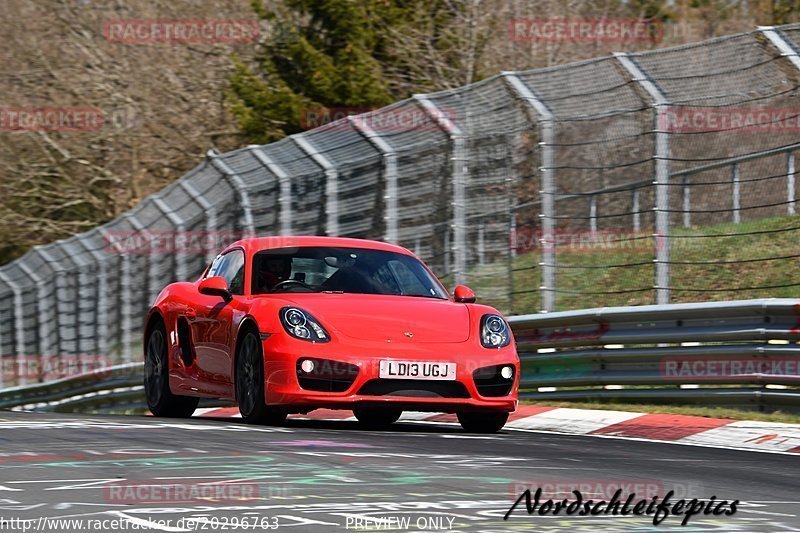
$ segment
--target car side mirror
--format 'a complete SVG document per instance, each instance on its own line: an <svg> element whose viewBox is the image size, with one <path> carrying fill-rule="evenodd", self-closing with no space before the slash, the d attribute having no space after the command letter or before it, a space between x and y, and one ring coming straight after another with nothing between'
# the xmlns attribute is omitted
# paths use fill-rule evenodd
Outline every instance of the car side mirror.
<svg viewBox="0 0 800 533"><path fill-rule="evenodd" d="M230 300L232 296L226 281L222 276L213 276L203 279L199 284L198 289L201 294L213 296L220 296L226 301Z"/></svg>
<svg viewBox="0 0 800 533"><path fill-rule="evenodd" d="M476 301L476 297L473 291L468 287L461 285L455 287L454 292L454 297L456 302L463 303L473 303Z"/></svg>

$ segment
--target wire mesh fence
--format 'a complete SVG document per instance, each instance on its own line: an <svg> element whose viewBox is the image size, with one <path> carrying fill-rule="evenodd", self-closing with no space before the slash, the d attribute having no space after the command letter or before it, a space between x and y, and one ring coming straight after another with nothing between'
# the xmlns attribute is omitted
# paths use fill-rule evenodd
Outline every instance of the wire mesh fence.
<svg viewBox="0 0 800 533"><path fill-rule="evenodd" d="M41 379L42 360L68 355L103 356L116 363L138 359L143 317L159 291L171 281L194 279L223 246L245 235L323 234L387 240L403 245L422 257L449 287L467 282L483 301L511 314L605 306L800 295L800 275L793 272L799 254L795 155L800 143L800 107L796 103L800 73L800 26L782 26L656 51L610 56L557 67L501 74L466 87L412 98L378 110L348 117L275 143L219 154L211 152L202 164L117 219L73 238L34 248L22 258L0 268L0 343L2 387Z"/></svg>

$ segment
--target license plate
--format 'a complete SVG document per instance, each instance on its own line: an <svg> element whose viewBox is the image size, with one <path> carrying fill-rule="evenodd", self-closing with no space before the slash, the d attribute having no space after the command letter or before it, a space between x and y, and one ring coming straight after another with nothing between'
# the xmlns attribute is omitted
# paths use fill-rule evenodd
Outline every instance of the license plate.
<svg viewBox="0 0 800 533"><path fill-rule="evenodd" d="M385 360L380 360L380 378L387 379L408 379L431 380L456 380L456 363L434 362L404 361Z"/></svg>

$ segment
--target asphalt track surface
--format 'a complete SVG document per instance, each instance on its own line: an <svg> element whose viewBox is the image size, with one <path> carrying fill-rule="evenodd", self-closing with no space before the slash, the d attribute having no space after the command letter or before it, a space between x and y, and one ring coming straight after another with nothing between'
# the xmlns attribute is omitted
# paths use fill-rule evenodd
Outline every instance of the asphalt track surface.
<svg viewBox="0 0 800 533"><path fill-rule="evenodd" d="M797 456L510 430L491 436L468 434L451 424L401 423L386 431L363 431L355 422L291 420L281 427L253 427L231 419L166 420L135 416L83 416L0 411L0 531L216 531L277 529L291 532L368 531L800 531L800 468ZM613 485L650 496L674 489L679 496L741 500L735 516L695 516L682 528L679 517L668 517L657 527L648 516L529 516L521 504L506 522L502 519L523 486L584 489L589 497L609 497ZM187 489L204 485L224 488L213 500L163 497L151 490L179 486Z"/></svg>

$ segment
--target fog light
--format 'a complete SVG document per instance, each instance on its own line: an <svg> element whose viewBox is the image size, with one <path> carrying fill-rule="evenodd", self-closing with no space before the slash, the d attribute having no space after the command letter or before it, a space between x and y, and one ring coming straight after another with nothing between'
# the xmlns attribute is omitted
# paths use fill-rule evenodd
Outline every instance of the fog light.
<svg viewBox="0 0 800 533"><path fill-rule="evenodd" d="M301 364L301 370L306 373L310 373L314 370L315 366L314 362L311 360L303 360Z"/></svg>
<svg viewBox="0 0 800 533"><path fill-rule="evenodd" d="M512 378L514 373L513 369L514 368L510 366L506 366L501 369L500 375L501 373L502 378L506 379L510 379Z"/></svg>

